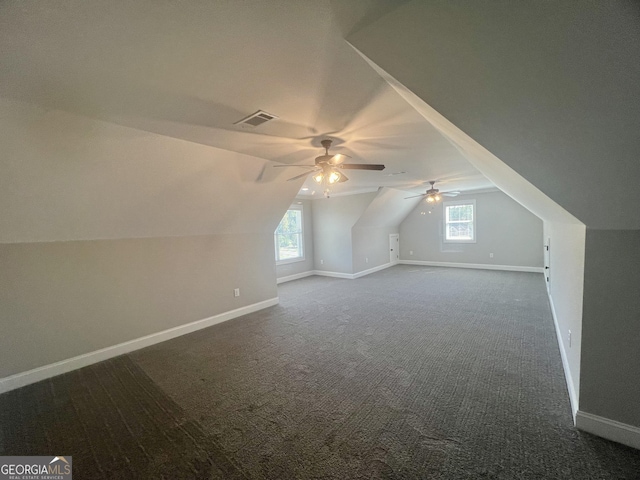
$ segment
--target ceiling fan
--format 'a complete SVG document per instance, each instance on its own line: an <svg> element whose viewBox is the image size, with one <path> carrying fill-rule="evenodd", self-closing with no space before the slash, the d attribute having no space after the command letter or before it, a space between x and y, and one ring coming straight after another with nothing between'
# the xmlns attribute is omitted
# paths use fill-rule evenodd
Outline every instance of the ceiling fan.
<svg viewBox="0 0 640 480"><path fill-rule="evenodd" d="M426 202L431 203L436 203L441 200L442 196L454 197L461 193L457 191L448 192L444 192L440 193L439 189L435 189L434 185L437 181L429 181L431 187L423 194L406 197L405 199L420 197L426 197Z"/></svg>
<svg viewBox="0 0 640 480"><path fill-rule="evenodd" d="M350 156L342 154L331 155L328 150L333 142L329 138L321 141L323 148L325 148L325 154L315 158L315 165L276 165L273 167L300 167L310 169L309 171L293 177L287 181L293 181L313 173L313 178L318 184L331 185L338 183L346 182L349 178L339 170L351 169L358 170L373 170L380 171L384 169L386 165L378 164L356 164L344 163Z"/></svg>

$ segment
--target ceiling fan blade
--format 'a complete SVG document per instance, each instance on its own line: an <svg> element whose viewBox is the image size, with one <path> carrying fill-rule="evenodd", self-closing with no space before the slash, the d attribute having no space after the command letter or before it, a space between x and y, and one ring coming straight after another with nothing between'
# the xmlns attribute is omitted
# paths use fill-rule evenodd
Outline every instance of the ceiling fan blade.
<svg viewBox="0 0 640 480"><path fill-rule="evenodd" d="M256 182L260 182L263 178L265 173L267 164L263 164L262 168L257 178L256 177Z"/></svg>
<svg viewBox="0 0 640 480"><path fill-rule="evenodd" d="M422 197L426 196L426 194L419 194L421 195L416 195L408 197L405 197L405 199L409 199L413 198Z"/></svg>
<svg viewBox="0 0 640 480"><path fill-rule="evenodd" d="M339 180L338 179L338 183L340 183L345 182L349 180L347 176L342 173L341 172L341 176Z"/></svg>
<svg viewBox="0 0 640 480"><path fill-rule="evenodd" d="M314 169L316 168L315 165L302 165L293 164L289 165L273 165L274 168L278 168L295 167L309 168Z"/></svg>
<svg viewBox="0 0 640 480"><path fill-rule="evenodd" d="M454 197L460 194L461 193L457 191L453 191L451 192L445 192L441 193L441 195L449 197Z"/></svg>
<svg viewBox="0 0 640 480"><path fill-rule="evenodd" d="M350 156L343 154L336 154L328 160L329 165L335 165L333 166L341 165L346 159L351 158Z"/></svg>
<svg viewBox="0 0 640 480"><path fill-rule="evenodd" d="M301 174L294 177L288 179L287 181L291 181L296 180L303 177L307 176L315 171L315 168L314 170L307 172Z"/></svg>
<svg viewBox="0 0 640 480"><path fill-rule="evenodd" d="M379 164L343 164L338 167L344 169L352 169L357 170L355 169L364 170L373 170L380 171L385 169L385 165Z"/></svg>

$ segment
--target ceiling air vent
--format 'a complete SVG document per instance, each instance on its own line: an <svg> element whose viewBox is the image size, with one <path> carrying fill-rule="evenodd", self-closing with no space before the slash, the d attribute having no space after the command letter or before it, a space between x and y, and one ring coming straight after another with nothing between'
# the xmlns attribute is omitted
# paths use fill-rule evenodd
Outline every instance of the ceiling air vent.
<svg viewBox="0 0 640 480"><path fill-rule="evenodd" d="M252 127L256 127L268 121L279 118L276 116L260 110L258 111L234 123L234 125L238 125Z"/></svg>

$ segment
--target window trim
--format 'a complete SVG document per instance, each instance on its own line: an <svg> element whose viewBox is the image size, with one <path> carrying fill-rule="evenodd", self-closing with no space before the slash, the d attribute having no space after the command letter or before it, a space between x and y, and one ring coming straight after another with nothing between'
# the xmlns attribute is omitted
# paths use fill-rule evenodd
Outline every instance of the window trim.
<svg viewBox="0 0 640 480"><path fill-rule="evenodd" d="M305 243L304 220L304 205L300 204L294 204L289 206L283 217L286 215L289 210L298 210L301 212L300 239L301 243L300 244L301 256L293 258L279 260L278 236L277 229L282 219L280 221L274 232L274 254L276 261L276 265L283 265L293 263L302 262L306 260L305 255Z"/></svg>
<svg viewBox="0 0 640 480"><path fill-rule="evenodd" d="M443 242L451 244L472 243L477 243L477 214L476 199L470 199L468 200L459 200L443 202ZM473 226L473 239L447 239L447 207L457 205L472 205L473 218L471 222Z"/></svg>

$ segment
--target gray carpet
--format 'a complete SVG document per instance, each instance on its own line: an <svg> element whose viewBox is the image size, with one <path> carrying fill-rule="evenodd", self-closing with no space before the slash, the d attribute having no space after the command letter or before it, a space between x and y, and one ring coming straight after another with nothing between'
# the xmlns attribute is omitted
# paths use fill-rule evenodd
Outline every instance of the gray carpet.
<svg viewBox="0 0 640 480"><path fill-rule="evenodd" d="M580 479L640 479L640 452L573 429L559 352L541 274L401 266L397 266L354 281L311 277L279 286L280 305L217 326L0 396L0 454L73 454L74 478L279 478Z"/></svg>

